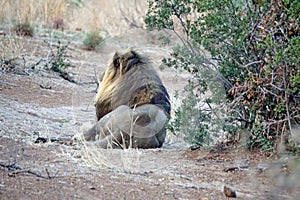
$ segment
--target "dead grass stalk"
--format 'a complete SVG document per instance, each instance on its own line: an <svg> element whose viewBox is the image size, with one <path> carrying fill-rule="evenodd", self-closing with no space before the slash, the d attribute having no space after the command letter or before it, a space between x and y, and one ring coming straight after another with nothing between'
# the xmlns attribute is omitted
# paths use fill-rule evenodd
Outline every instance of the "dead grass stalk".
<svg viewBox="0 0 300 200"><path fill-rule="evenodd" d="M97 146L96 143L90 142L85 141L82 133L76 138L79 142L82 152L82 156L86 163L91 166L103 168L111 168L115 169L119 171L134 173L139 173L141 169L140 160L142 153L139 149L132 148L132 140L133 128L135 123L137 119L134 119L132 114L131 122L130 135L129 148L126 148L125 140L122 136L122 144L117 144L124 149L114 149L110 148L106 149L102 149Z"/></svg>

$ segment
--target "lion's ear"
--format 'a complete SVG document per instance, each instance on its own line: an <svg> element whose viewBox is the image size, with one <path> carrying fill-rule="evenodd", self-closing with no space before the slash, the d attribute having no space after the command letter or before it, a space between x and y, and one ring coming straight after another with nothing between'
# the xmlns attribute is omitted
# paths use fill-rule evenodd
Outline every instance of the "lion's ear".
<svg viewBox="0 0 300 200"><path fill-rule="evenodd" d="M120 60L121 63L122 69L123 67L122 72L123 74L130 70L132 67L133 66L139 62L140 60L138 55L134 51L131 51L127 52L127 53L123 55L121 62Z"/></svg>
<svg viewBox="0 0 300 200"><path fill-rule="evenodd" d="M133 52L132 55L133 56L129 58L127 63L126 70L128 71L132 66L136 64L140 61L139 58L136 53Z"/></svg>
<svg viewBox="0 0 300 200"><path fill-rule="evenodd" d="M118 52L115 52L114 56L113 57L113 63L115 68L118 68L120 64L119 61L119 57L120 59Z"/></svg>

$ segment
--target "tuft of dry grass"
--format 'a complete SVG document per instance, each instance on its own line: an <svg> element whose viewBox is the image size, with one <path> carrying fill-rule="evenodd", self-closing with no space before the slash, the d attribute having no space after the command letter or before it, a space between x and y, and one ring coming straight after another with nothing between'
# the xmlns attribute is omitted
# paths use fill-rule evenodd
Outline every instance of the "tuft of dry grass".
<svg viewBox="0 0 300 200"><path fill-rule="evenodd" d="M22 58L24 54L26 51L25 49L26 43L22 38L22 37L9 33L4 35L0 35L0 46L3 48L0 48L0 70L9 70L16 67Z"/></svg>
<svg viewBox="0 0 300 200"><path fill-rule="evenodd" d="M99 168L108 168L113 169L124 172L135 173L139 173L141 169L140 166L140 160L142 153L140 150L131 148L125 149L102 149L97 146L96 143L90 142L86 142L82 134L76 138L80 147L81 151L81 155L83 159L88 166Z"/></svg>
<svg viewBox="0 0 300 200"><path fill-rule="evenodd" d="M24 44L20 39L20 38L13 35L9 34L10 35L0 36L0 46L2 46L2 48L0 48L0 59L5 59L5 58L9 59L13 59L21 56L24 50Z"/></svg>

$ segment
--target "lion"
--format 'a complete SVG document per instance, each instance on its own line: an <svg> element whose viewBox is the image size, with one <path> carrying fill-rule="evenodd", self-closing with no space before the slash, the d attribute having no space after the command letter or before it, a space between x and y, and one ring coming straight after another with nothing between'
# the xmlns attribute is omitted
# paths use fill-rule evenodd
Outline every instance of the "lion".
<svg viewBox="0 0 300 200"><path fill-rule="evenodd" d="M89 130L84 135L85 140L89 141L93 141L102 148L158 148L162 146L165 140L166 134L166 124L170 116L171 107L169 99L169 95L161 80L148 59L138 54L135 50L130 49L122 53L116 52L101 79L95 101L97 123Z"/></svg>

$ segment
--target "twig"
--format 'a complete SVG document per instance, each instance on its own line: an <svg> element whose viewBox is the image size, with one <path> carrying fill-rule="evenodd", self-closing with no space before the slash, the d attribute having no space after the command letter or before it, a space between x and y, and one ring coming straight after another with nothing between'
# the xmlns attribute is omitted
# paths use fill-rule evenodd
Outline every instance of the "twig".
<svg viewBox="0 0 300 200"><path fill-rule="evenodd" d="M274 93L267 89L260 86L258 86L258 90L259 88L263 93L267 93L271 94L276 97L278 96L278 95Z"/></svg>
<svg viewBox="0 0 300 200"><path fill-rule="evenodd" d="M252 65L261 63L264 61L258 60L259 61L254 61L242 66L242 65L238 66L242 68L247 68Z"/></svg>
<svg viewBox="0 0 300 200"><path fill-rule="evenodd" d="M11 164L6 164L0 163L0 167L7 168L9 170L21 170L21 168L17 166L16 165L15 163Z"/></svg>
<svg viewBox="0 0 300 200"><path fill-rule="evenodd" d="M8 174L10 176L15 176L16 174L25 173L31 174L36 176L40 178L44 178L49 179L49 178L39 174L30 170L25 170L20 167L15 164L17 163L10 164L6 164L0 163L0 166L4 168L6 168L10 171L14 171Z"/></svg>
<svg viewBox="0 0 300 200"><path fill-rule="evenodd" d="M237 170L246 169L250 167L247 165L242 165L240 166L236 166L226 167L224 170L224 172L227 172Z"/></svg>
<svg viewBox="0 0 300 200"><path fill-rule="evenodd" d="M74 140L69 138L51 138L39 137L33 142L36 143L40 143L53 142L57 142L57 143L71 146L74 145L74 143L73 145Z"/></svg>
<svg viewBox="0 0 300 200"><path fill-rule="evenodd" d="M293 133L291 122L291 119L289 109L289 105L288 96L287 87L288 89L286 78L286 70L287 72L286 66L283 71L284 75L283 73L283 79L285 91L284 93L285 103L286 109L287 119L288 125L290 132L291 135L294 141L296 146L298 146L297 142L296 141L295 137Z"/></svg>
<svg viewBox="0 0 300 200"><path fill-rule="evenodd" d="M45 89L52 89L52 86L44 86L40 84L40 86L39 84L40 88Z"/></svg>
<svg viewBox="0 0 300 200"><path fill-rule="evenodd" d="M51 177L49 176L44 176L35 172L34 172L30 170L18 170L14 171L10 173L9 172L9 176L14 176L18 174L26 173L31 174L37 177L47 179L51 179Z"/></svg>
<svg viewBox="0 0 300 200"><path fill-rule="evenodd" d="M48 169L46 168L45 170L47 174L49 180L50 179L51 179Z"/></svg>
<svg viewBox="0 0 300 200"><path fill-rule="evenodd" d="M17 163L10 164L6 164L0 163L0 167L5 168L12 172L7 175L13 177L18 174L23 174L25 173L33 175L40 178L47 179L59 178L63 178L65 176L57 176L57 174L54 176L50 176L50 174L47 168L45 170L47 175L45 176L39 173L33 171L29 169L23 169L20 167L15 164Z"/></svg>
<svg viewBox="0 0 300 200"><path fill-rule="evenodd" d="M94 69L94 80L96 83L97 84L96 91L98 91L99 83L96 70L94 66L93 71Z"/></svg>
<svg viewBox="0 0 300 200"><path fill-rule="evenodd" d="M64 79L72 83L76 83L76 81L74 79L69 73L63 71L58 74Z"/></svg>

